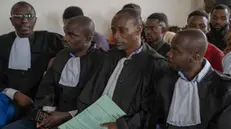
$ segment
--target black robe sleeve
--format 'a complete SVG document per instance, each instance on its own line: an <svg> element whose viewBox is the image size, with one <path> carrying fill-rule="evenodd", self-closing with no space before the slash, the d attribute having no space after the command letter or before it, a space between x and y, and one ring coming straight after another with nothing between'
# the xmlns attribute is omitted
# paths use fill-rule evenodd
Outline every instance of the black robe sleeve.
<svg viewBox="0 0 231 129"><path fill-rule="evenodd" d="M106 76L106 75L108 71L102 70L101 72L100 70L103 65L103 63L102 63L100 64L99 65L99 69L97 70L95 70L95 72L86 84L81 92L80 96L79 97L77 102L77 106L78 112L81 112L93 103L95 99L93 99L93 94L96 89L95 90L94 84L95 86L97 85L101 85L97 83L98 77L102 76ZM109 76L108 74L107 76ZM103 58L102 59L103 61Z"/></svg>
<svg viewBox="0 0 231 129"><path fill-rule="evenodd" d="M0 87L0 91L2 91L6 88L8 87L2 83L4 76L4 65L1 59L0 60L0 83L1 81Z"/></svg>
<svg viewBox="0 0 231 129"><path fill-rule="evenodd" d="M45 74L38 88L38 89L35 100L35 106L41 108L43 106L54 106L55 90L55 88L54 73L55 75L54 70L52 66Z"/></svg>
<svg viewBox="0 0 231 129"><path fill-rule="evenodd" d="M64 47L62 41L63 43L63 36L59 34L50 32L48 32L48 36L46 37L48 37L48 41L47 41L48 43L49 51L52 57L55 57L57 53L59 53Z"/></svg>
<svg viewBox="0 0 231 129"><path fill-rule="evenodd" d="M137 113L132 116L124 116L117 120L117 128L120 129L144 129L148 128L150 119L151 117L152 105L154 94L154 90L158 82L164 75L168 69L168 65L165 59L161 59L157 60L154 60L153 63L152 74L150 78L150 82L148 86L143 87L142 92L142 97L141 108L140 112Z"/></svg>
<svg viewBox="0 0 231 129"><path fill-rule="evenodd" d="M231 127L231 121L230 123L231 117L231 90L227 92L224 96L222 100L222 105L223 109L222 110L219 114L219 115L216 116L215 119L209 122L209 125L207 129L230 129Z"/></svg>

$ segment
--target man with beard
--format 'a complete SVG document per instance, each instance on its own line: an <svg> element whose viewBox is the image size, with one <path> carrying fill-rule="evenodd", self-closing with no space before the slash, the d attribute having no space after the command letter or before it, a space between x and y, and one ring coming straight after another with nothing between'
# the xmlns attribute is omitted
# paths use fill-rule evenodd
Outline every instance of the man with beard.
<svg viewBox="0 0 231 129"><path fill-rule="evenodd" d="M231 78L219 72L214 71L211 67L210 63L203 57L207 49L208 42L204 33L197 29L189 29L184 31L179 32L173 39L171 45L171 49L168 53L168 59L169 65L173 69L166 73L164 78L160 82L156 90L154 105L153 109L154 109L152 120L154 120L150 122L150 129L155 128L157 122L161 127L161 129L230 129L231 125L230 121L231 117Z"/></svg>
<svg viewBox="0 0 231 129"><path fill-rule="evenodd" d="M127 115L118 119L115 123L102 123L102 126L111 129L125 129L130 127L132 129L140 129L146 126L148 118L149 110L149 106L153 88L163 75L167 69L167 65L166 60L155 51L148 45L144 43L142 43L141 39L142 23L140 15L138 12L132 9L122 9L116 14L112 20L111 27L116 46L117 47L107 52L102 65L97 73L92 77L84 88L79 98L78 105L78 111L81 112L82 111L92 104L103 95L106 95L110 97Z"/></svg>
<svg viewBox="0 0 231 129"><path fill-rule="evenodd" d="M210 31L207 35L208 41L213 44L217 47L223 51L227 44L226 43L225 37L228 31L229 31L230 15L230 8L228 6L221 4L220 5L216 5L214 9L213 9L211 13L210 26Z"/></svg>
<svg viewBox="0 0 231 129"><path fill-rule="evenodd" d="M69 48L65 49L58 53L51 68L47 72L41 82L39 86L37 94L35 100L35 106L45 111L50 112L51 115L43 122L37 125L38 128L53 128L59 125L75 116L77 112L77 99L79 96L86 83L91 77L98 68L102 60L102 55L103 53L101 49L97 49L92 41L94 35L95 29L93 21L89 18L84 16L77 16L67 21L64 27L65 37L67 41ZM15 129L13 128L22 129L28 129L26 128L35 129L36 127L36 122L28 120L20 120L11 124L3 129Z"/></svg>
<svg viewBox="0 0 231 129"><path fill-rule="evenodd" d="M145 26L146 38L146 42L154 49L160 54L165 57L166 57L167 52L170 50L170 45L167 43L163 41L164 36L168 29L168 23L167 16L165 14L161 13L152 13L147 19Z"/></svg>
<svg viewBox="0 0 231 129"><path fill-rule="evenodd" d="M57 54L63 48L62 41L62 36L55 33L51 33L46 31L33 31L35 24L37 19L35 10L33 6L26 2L19 2L14 4L11 10L11 15L10 20L15 29L15 31L0 36L0 91L10 98L12 100L21 106L30 104L36 93L39 84L46 70L49 60Z"/></svg>
<svg viewBox="0 0 231 129"><path fill-rule="evenodd" d="M205 35L208 31L208 14L204 11L196 10L189 14L187 21L187 28L190 28L199 29L205 33ZM210 63L213 68L221 72L223 71L222 68L222 61L224 54L222 51L212 44L210 43L208 43L208 47L206 53L205 52L205 57Z"/></svg>

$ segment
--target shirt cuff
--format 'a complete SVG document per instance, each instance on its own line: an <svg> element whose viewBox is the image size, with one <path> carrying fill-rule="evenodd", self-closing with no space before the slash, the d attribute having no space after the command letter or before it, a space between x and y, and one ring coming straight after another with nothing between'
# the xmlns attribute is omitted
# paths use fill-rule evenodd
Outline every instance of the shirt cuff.
<svg viewBox="0 0 231 129"><path fill-rule="evenodd" d="M43 111L50 112L52 112L56 110L56 107L52 106L43 106Z"/></svg>
<svg viewBox="0 0 231 129"><path fill-rule="evenodd" d="M78 113L78 110L73 110L71 111L67 112L73 117Z"/></svg>
<svg viewBox="0 0 231 129"><path fill-rule="evenodd" d="M20 92L19 91L11 88L7 88L5 89L4 89L2 93L4 94L10 98L12 99L10 100L14 100L14 96L16 92Z"/></svg>

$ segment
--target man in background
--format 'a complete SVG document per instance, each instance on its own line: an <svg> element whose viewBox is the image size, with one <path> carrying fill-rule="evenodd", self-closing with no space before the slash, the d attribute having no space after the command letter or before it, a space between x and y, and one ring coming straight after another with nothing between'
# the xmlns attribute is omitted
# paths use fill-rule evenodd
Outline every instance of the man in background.
<svg viewBox="0 0 231 129"><path fill-rule="evenodd" d="M205 33L205 35L208 31L208 27L209 23L208 14L204 11L196 10L189 14L187 21L187 28L190 28L199 29ZM217 47L210 43L208 43L208 47L206 53L205 52L205 57L210 63L213 68L221 72L223 71L222 68L222 60L224 56L224 53L219 49Z"/></svg>
<svg viewBox="0 0 231 129"><path fill-rule="evenodd" d="M208 34L207 35L208 41L213 44L221 50L223 51L226 47L227 44L226 41L225 37L229 30L230 16L230 8L228 6L221 4L215 6L211 13L210 24L210 30Z"/></svg>
<svg viewBox="0 0 231 129"><path fill-rule="evenodd" d="M166 55L167 53L170 49L170 45L164 41L163 40L164 36L168 29L168 23L167 16L165 14L161 13L153 13L147 18L145 26L146 39L146 43L147 43L160 54L165 57L167 57Z"/></svg>

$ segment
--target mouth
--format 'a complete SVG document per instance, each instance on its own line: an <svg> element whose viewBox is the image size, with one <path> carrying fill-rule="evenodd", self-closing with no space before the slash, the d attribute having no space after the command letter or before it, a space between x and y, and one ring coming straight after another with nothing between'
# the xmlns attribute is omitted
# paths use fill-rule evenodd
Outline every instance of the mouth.
<svg viewBox="0 0 231 129"><path fill-rule="evenodd" d="M215 29L219 29L223 28L219 25L214 26Z"/></svg>
<svg viewBox="0 0 231 129"><path fill-rule="evenodd" d="M119 41L115 42L116 47L117 46L120 46L124 44L121 42L117 42Z"/></svg>
<svg viewBox="0 0 231 129"><path fill-rule="evenodd" d="M65 48L71 48L71 43L67 41L63 41L63 44Z"/></svg>
<svg viewBox="0 0 231 129"><path fill-rule="evenodd" d="M149 36L148 36L145 38L149 41L153 41L153 38Z"/></svg>
<svg viewBox="0 0 231 129"><path fill-rule="evenodd" d="M30 26L24 25L22 26L21 26L20 30L25 31L26 31L30 30Z"/></svg>

